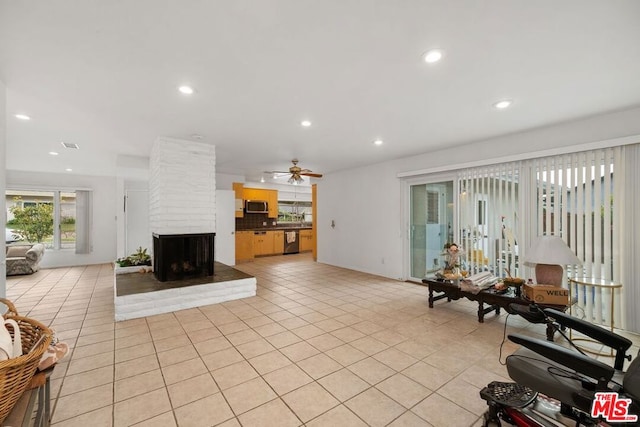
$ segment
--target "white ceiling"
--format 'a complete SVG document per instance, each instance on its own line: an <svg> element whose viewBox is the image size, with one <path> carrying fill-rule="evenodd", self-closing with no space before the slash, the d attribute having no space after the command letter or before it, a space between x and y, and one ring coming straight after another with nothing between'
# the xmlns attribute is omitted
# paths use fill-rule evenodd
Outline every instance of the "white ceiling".
<svg viewBox="0 0 640 427"><path fill-rule="evenodd" d="M217 171L246 175L248 180L259 180L262 170L287 169L295 156L302 167L326 173L620 109L640 105L640 2L635 0L493 0L489 1L415 0L242 0L28 1L0 0L0 78L7 87L7 168L59 172L68 167L81 174L115 175L116 155L147 156L157 135L189 139L195 133L217 147ZM427 66L420 57L425 51L435 47L445 50L442 62ZM502 112L492 108L493 103L504 98L514 99L513 107ZM186 82L197 91L188 98L175 89ZM59 141L78 143L82 149L73 152L62 148ZM15 112L31 115L30 122L16 120ZM309 129L299 125L306 117L314 123ZM380 148L371 143L376 137L386 141ZM61 153L55 158L48 154L52 149Z"/></svg>

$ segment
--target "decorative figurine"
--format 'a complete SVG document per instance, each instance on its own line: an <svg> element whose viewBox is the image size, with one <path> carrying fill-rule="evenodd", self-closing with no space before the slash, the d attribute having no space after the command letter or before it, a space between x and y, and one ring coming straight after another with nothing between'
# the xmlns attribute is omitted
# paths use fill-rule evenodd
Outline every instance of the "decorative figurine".
<svg viewBox="0 0 640 427"><path fill-rule="evenodd" d="M446 271L455 272L459 269L460 265L459 263L460 249L457 244L453 243L447 244L445 246L446 255L445 253L445 266L444 270Z"/></svg>

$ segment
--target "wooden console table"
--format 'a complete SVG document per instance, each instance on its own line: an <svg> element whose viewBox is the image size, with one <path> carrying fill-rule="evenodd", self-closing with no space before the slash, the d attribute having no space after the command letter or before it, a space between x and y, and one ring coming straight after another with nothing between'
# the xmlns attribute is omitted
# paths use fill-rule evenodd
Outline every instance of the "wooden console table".
<svg viewBox="0 0 640 427"><path fill-rule="evenodd" d="M500 314L501 307L510 313L509 304L530 305L532 302L524 298L515 296L512 290L502 293L492 288L484 289L476 294L469 292L463 290L448 280L424 279L421 281L429 286L429 308L433 308L433 302L446 298L449 301L464 298L478 302L478 322L483 323L485 314L495 311L496 314ZM536 304L541 308L552 308L563 312L567 310L567 307L563 305L548 305ZM547 323L547 339L552 342L555 330L551 323ZM440 294L434 296L434 291Z"/></svg>

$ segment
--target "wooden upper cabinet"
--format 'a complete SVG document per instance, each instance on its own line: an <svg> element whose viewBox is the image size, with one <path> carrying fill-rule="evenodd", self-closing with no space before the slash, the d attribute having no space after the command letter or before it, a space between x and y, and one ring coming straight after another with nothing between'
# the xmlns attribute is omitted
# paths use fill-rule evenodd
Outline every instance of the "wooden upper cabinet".
<svg viewBox="0 0 640 427"><path fill-rule="evenodd" d="M235 217L240 218L244 217L244 206L243 183L235 183L235 181L232 185L235 193Z"/></svg>
<svg viewBox="0 0 640 427"><path fill-rule="evenodd" d="M267 217L277 219L278 215L278 191L276 190L266 190L268 193L268 209L269 212Z"/></svg>
<svg viewBox="0 0 640 427"><path fill-rule="evenodd" d="M243 191L243 199L246 200L257 200L266 201L267 199L267 194L266 196L265 190L261 189L249 188L244 188Z"/></svg>
<svg viewBox="0 0 640 427"><path fill-rule="evenodd" d="M242 196L244 200L253 200L266 201L268 204L268 217L276 219L278 215L278 194L277 190L266 189L248 188L243 188Z"/></svg>

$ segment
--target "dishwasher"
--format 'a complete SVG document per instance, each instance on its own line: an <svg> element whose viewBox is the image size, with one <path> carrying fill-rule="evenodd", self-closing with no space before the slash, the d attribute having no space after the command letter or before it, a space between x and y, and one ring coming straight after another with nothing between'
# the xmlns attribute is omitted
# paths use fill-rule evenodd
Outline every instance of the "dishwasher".
<svg viewBox="0 0 640 427"><path fill-rule="evenodd" d="M288 254L299 253L299 230L293 230L289 231L284 231L284 254Z"/></svg>

